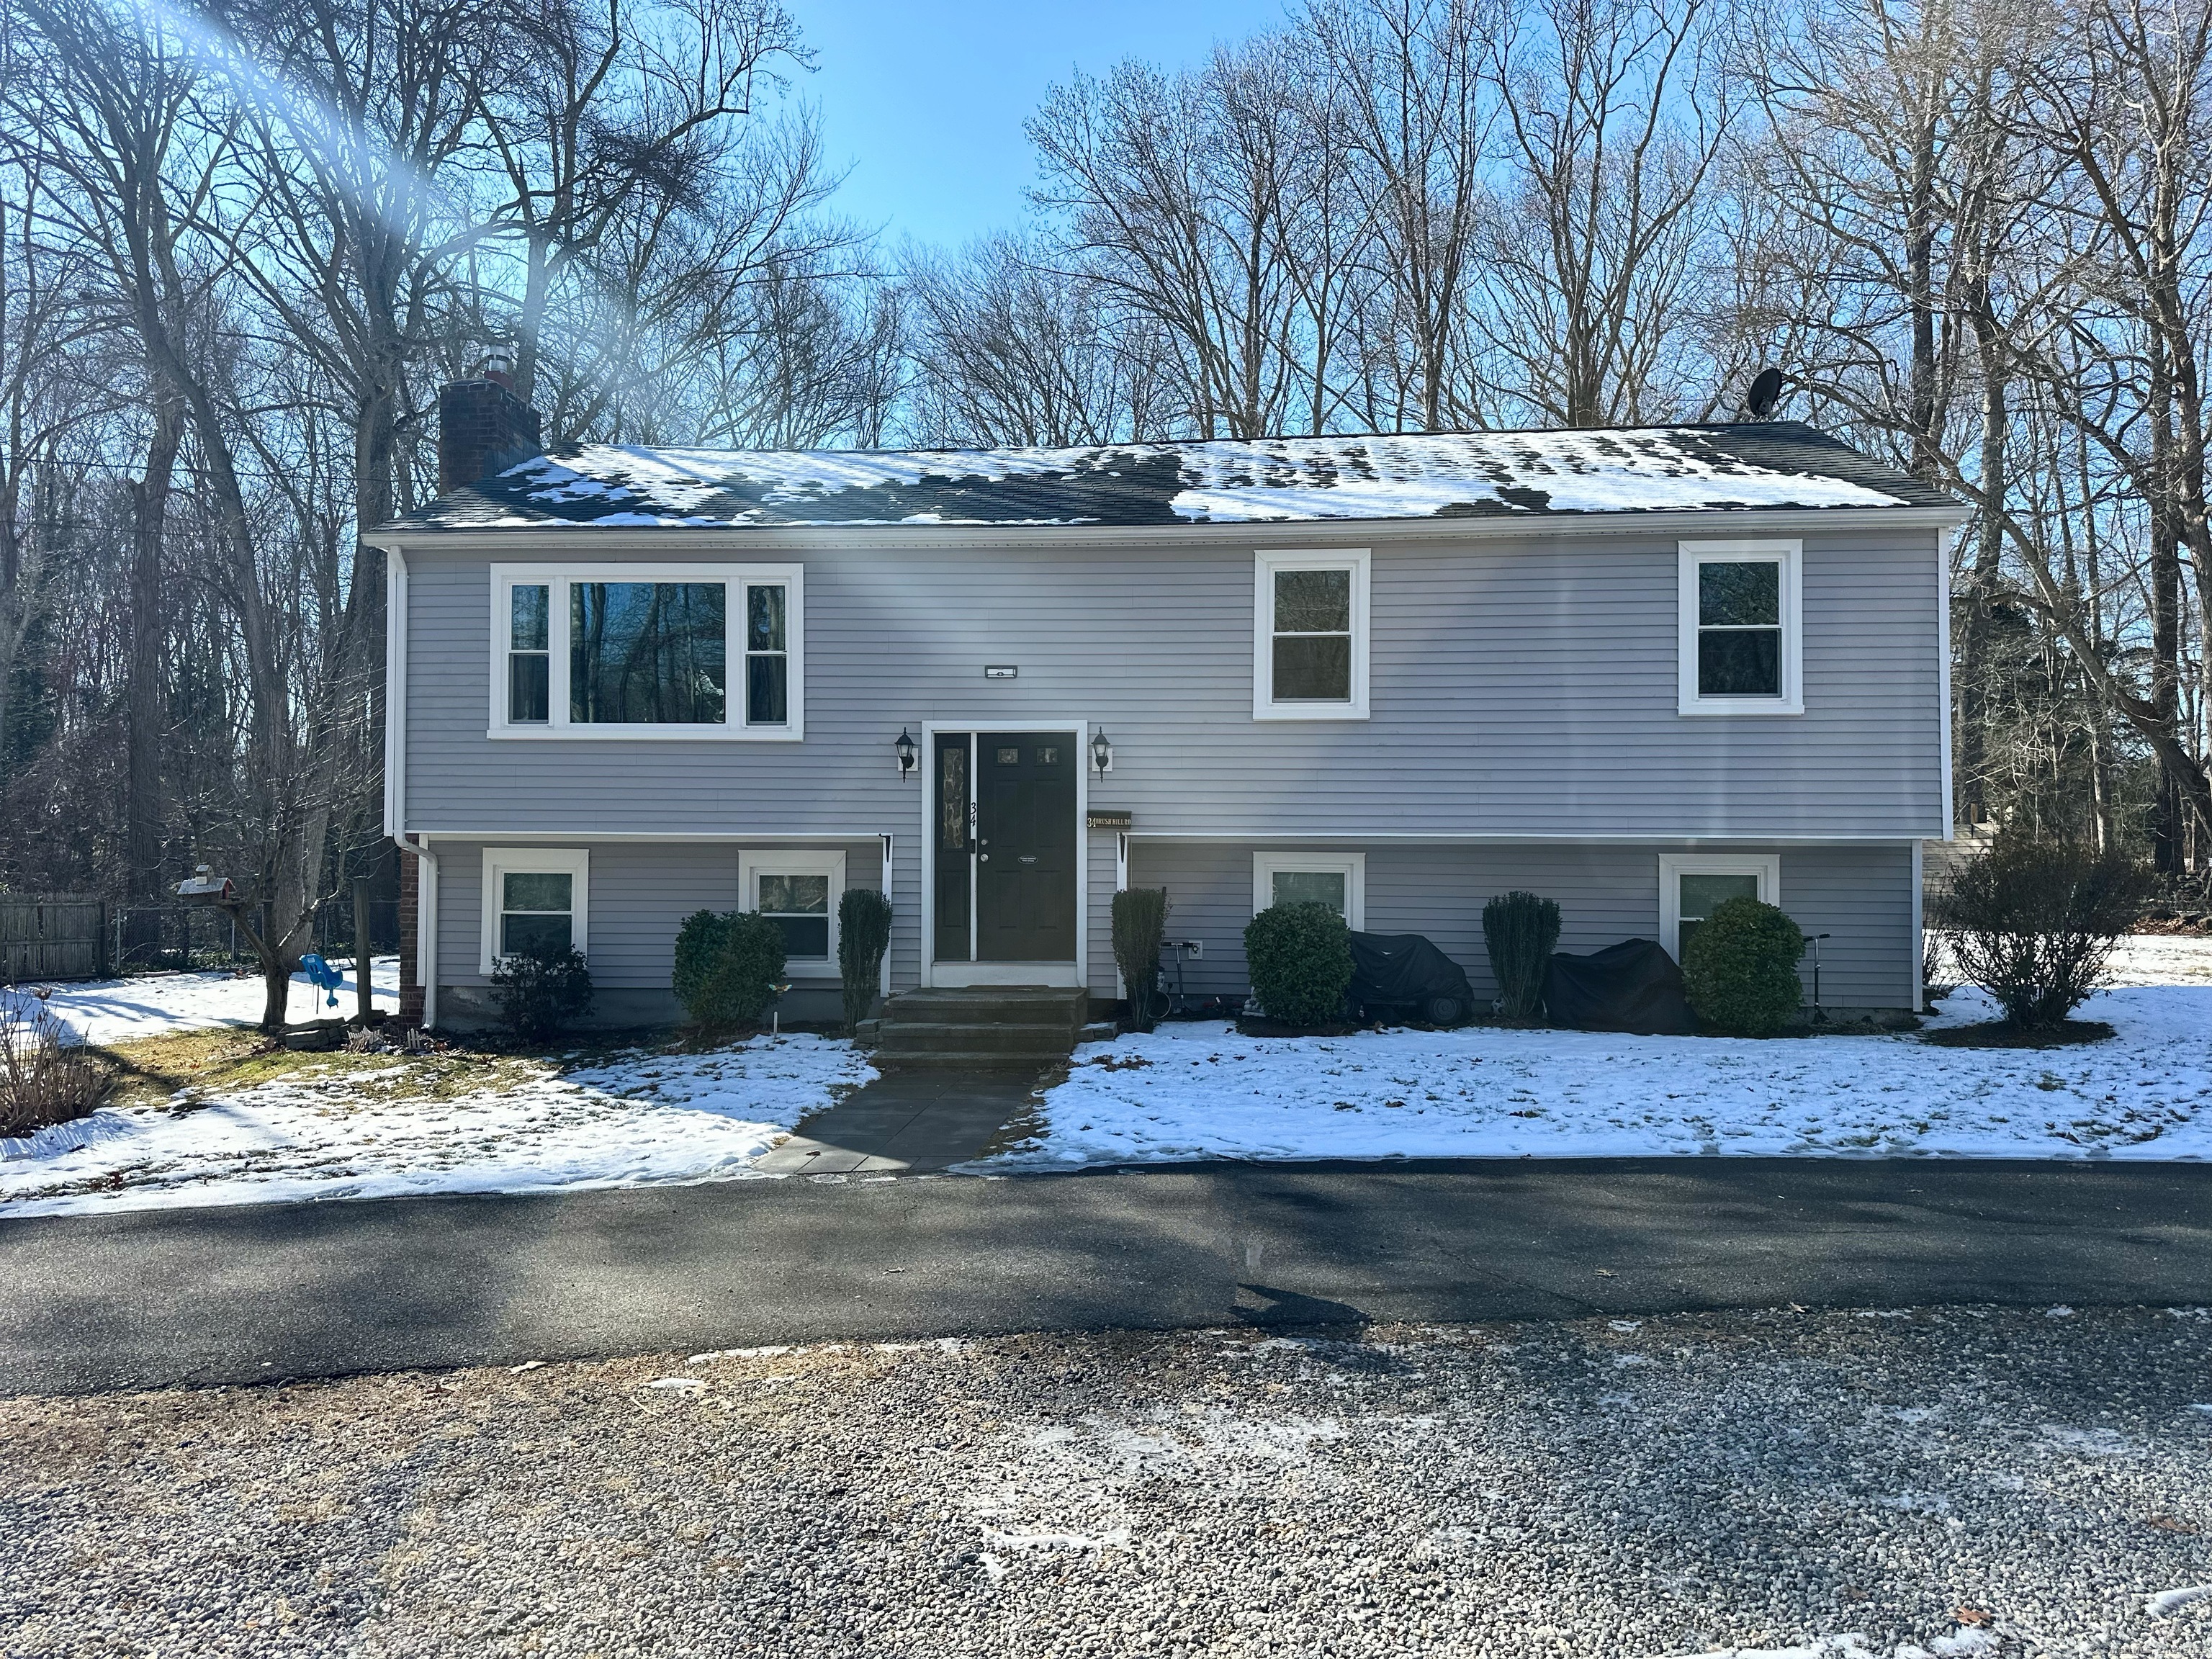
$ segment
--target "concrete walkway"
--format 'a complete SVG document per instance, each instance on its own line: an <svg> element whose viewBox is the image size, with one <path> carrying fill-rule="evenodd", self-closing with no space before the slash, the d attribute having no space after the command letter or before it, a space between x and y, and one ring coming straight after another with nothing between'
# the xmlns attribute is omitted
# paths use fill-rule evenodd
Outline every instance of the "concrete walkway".
<svg viewBox="0 0 2212 1659"><path fill-rule="evenodd" d="M447 1197L0 1220L0 1393L76 1391L841 1339L907 1339L982 1332L1518 1319L1799 1304L1881 1308L1938 1303L2196 1305L2212 1299L2212 1165L1684 1158L1341 1166L1219 1165L1022 1179L828 1177L509 1197Z"/></svg>
<svg viewBox="0 0 2212 1659"><path fill-rule="evenodd" d="M921 1174L941 1171L983 1155L1018 1134L1034 1107L1030 1093L1039 1073L1034 1066L993 1071L893 1070L798 1125L794 1134L755 1165L763 1173L774 1175Z"/></svg>

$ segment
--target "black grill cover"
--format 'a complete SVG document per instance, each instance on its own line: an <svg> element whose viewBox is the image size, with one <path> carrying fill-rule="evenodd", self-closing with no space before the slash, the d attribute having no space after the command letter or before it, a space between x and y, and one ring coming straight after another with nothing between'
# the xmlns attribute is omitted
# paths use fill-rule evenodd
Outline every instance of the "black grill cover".
<svg viewBox="0 0 2212 1659"><path fill-rule="evenodd" d="M1631 939L1585 956L1557 953L1550 958L1546 977L1545 997L1549 1020L1560 1026L1640 1034L1689 1034L1696 1030L1679 968L1660 945L1647 939Z"/></svg>
<svg viewBox="0 0 2212 1659"><path fill-rule="evenodd" d="M1389 935L1354 932L1349 936L1355 971L1347 995L1367 1015L1389 1011L1407 1012L1433 1024L1448 1024L1467 1018L1474 1010L1474 991L1463 970L1429 939L1421 935ZM1457 1006L1448 1011L1439 1005L1447 1000Z"/></svg>

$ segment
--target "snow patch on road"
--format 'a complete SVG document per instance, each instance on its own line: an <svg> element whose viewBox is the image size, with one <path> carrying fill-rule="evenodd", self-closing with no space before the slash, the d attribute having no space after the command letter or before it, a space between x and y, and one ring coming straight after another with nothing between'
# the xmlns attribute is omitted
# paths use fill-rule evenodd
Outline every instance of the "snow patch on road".
<svg viewBox="0 0 2212 1659"><path fill-rule="evenodd" d="M2185 1607L2212 1597L2212 1584L2200 1584L2160 1592L2147 1598L2144 1610L2152 1617L2162 1618L2170 1616Z"/></svg>

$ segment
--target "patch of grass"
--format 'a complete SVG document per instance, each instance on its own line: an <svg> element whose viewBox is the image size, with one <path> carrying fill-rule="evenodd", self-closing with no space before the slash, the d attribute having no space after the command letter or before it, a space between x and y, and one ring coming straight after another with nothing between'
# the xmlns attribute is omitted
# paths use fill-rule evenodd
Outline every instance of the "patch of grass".
<svg viewBox="0 0 2212 1659"><path fill-rule="evenodd" d="M532 1081L557 1068L547 1055L489 1052L452 1047L421 1055L289 1051L250 1029L228 1028L150 1038L112 1046L101 1051L116 1072L117 1085L112 1099L116 1105L167 1105L183 1089L204 1095L233 1092L289 1079L325 1081L344 1075L374 1081L382 1099L447 1099Z"/></svg>
<svg viewBox="0 0 2212 1659"><path fill-rule="evenodd" d="M1927 1031L1922 1036L1924 1042L1946 1047L2015 1049L2049 1049L2106 1041L2115 1036L2114 1028L2106 1022L2068 1020L2057 1028L2029 1030L1996 1021Z"/></svg>

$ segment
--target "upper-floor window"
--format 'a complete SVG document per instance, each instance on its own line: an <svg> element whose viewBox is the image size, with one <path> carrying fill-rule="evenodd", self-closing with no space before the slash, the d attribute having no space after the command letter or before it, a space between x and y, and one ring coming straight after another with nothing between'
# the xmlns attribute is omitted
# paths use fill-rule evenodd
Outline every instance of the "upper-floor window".
<svg viewBox="0 0 2212 1659"><path fill-rule="evenodd" d="M495 566L491 731L494 736L799 738L800 732L800 572L794 567L607 565L536 568Z"/></svg>
<svg viewBox="0 0 2212 1659"><path fill-rule="evenodd" d="M1680 712L1684 714L1802 714L1801 544L1795 540L1682 542L1680 550Z"/></svg>
<svg viewBox="0 0 2212 1659"><path fill-rule="evenodd" d="M1265 553L1256 556L1254 711L1255 719L1358 719L1368 715L1370 554L1362 550L1340 553Z"/></svg>

